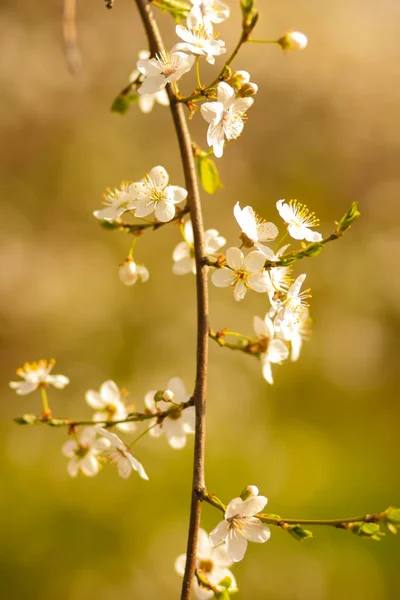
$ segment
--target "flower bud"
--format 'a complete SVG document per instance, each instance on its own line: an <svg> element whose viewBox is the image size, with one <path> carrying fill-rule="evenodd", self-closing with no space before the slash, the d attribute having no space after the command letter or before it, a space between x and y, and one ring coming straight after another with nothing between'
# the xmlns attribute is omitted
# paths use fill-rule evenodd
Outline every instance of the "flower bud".
<svg viewBox="0 0 400 600"><path fill-rule="evenodd" d="M119 268L119 277L124 285L131 286L135 284L138 278L137 267L136 263L131 259L127 258L124 262Z"/></svg>
<svg viewBox="0 0 400 600"><path fill-rule="evenodd" d="M277 41L283 50L299 50L303 49L307 46L308 42L306 35L300 32L293 31L295 32L290 32L286 34Z"/></svg>
<svg viewBox="0 0 400 600"><path fill-rule="evenodd" d="M239 96L244 98L245 97L251 97L256 95L258 91L258 87L256 83L248 82L242 86L239 92Z"/></svg>
<svg viewBox="0 0 400 600"><path fill-rule="evenodd" d="M259 494L259 490L256 486L252 485L249 485L241 492L240 497L242 500L246 500L251 497L257 496Z"/></svg>
<svg viewBox="0 0 400 600"><path fill-rule="evenodd" d="M174 394L170 389L166 390L162 393L162 400L166 402L172 402L174 398Z"/></svg>

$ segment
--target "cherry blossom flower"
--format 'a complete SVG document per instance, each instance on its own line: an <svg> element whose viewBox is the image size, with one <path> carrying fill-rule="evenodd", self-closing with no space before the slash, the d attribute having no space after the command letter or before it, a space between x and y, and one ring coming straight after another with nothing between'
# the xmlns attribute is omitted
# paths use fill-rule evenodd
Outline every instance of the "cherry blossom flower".
<svg viewBox="0 0 400 600"><path fill-rule="evenodd" d="M158 437L164 433L170 446L175 449L182 449L186 444L186 438L187 434L193 434L195 429L195 408L191 407L179 409L179 404L183 404L191 398L186 393L183 381L179 377L174 377L169 380L167 384L167 389L163 395L164 399L155 403L155 397L157 392L153 390L148 392L145 397L145 406L148 411L155 414L166 411L177 405L177 410L166 417L158 425L156 417L152 422L153 427L149 430L149 434L153 437Z"/></svg>
<svg viewBox="0 0 400 600"><path fill-rule="evenodd" d="M245 258L239 248L232 247L227 250L226 258L227 266L220 269L215 270L212 275L212 282L218 287L233 287L234 297L236 301L242 301L246 294L248 288L258 292L262 293L268 291L268 284L265 275L262 270L265 260L264 253L257 251L250 252Z"/></svg>
<svg viewBox="0 0 400 600"><path fill-rule="evenodd" d="M288 233L296 240L304 240L311 242L318 242L323 239L321 234L310 229L310 227L314 227L319 225L319 220L315 217L315 213L309 211L307 207L296 200L290 200L288 204L281 198L276 205L280 215L287 225Z"/></svg>
<svg viewBox="0 0 400 600"><path fill-rule="evenodd" d="M25 395L35 391L36 390L41 387L47 387L51 384L58 389L63 389L69 382L68 376L60 375L52 375L50 374L56 362L53 358L49 360L40 360L37 362L25 363L24 366L16 371L17 375L22 378L22 381L14 382L9 382L10 387L16 390L17 395Z"/></svg>
<svg viewBox="0 0 400 600"><path fill-rule="evenodd" d="M143 114L147 114L151 112L155 104L157 103L163 106L169 106L169 97L164 87L157 92L153 94L139 94L138 101L139 108ZM129 81L137 86L142 84L143 76L137 68L130 74ZM139 53L139 60L149 59L151 55L148 50L141 50Z"/></svg>
<svg viewBox="0 0 400 600"><path fill-rule="evenodd" d="M218 158L222 157L225 142L225 138L229 140L235 139L240 136L244 126L244 113L253 105L254 99L249 97L243 98L236 98L234 89L225 82L219 82L217 92L217 101L211 102L206 102L201 105L201 113L203 117L209 124L207 135L207 141L208 145L213 147L214 155Z"/></svg>
<svg viewBox="0 0 400 600"><path fill-rule="evenodd" d="M285 267L272 267L265 269L264 273L268 284L268 293L271 304L274 305L283 295L287 293L289 287L293 280L291 276L292 270L291 266ZM273 262L278 262L286 251L289 245L285 245L275 252L271 249L269 247L260 245L259 248L263 253L268 261Z"/></svg>
<svg viewBox="0 0 400 600"><path fill-rule="evenodd" d="M228 6L220 0L191 0L192 4L194 5L190 12L190 15L194 16L197 22L199 22L203 24L205 30L212 34L213 31L213 23L217 24L222 22L228 18L230 14L230 10Z"/></svg>
<svg viewBox="0 0 400 600"><path fill-rule="evenodd" d="M140 59L137 63L137 69L145 78L141 86L138 91L140 95L151 95L157 93L169 83L177 81L192 68L195 58L184 53L172 50L171 52L163 52L158 54L152 58L146 58Z"/></svg>
<svg viewBox="0 0 400 600"><path fill-rule="evenodd" d="M219 523L215 529L210 534L210 541L212 546L217 546L225 541L227 544L227 553L231 560L235 562L242 560L247 549L248 541L259 543L265 543L270 537L270 531L268 527L261 522L259 518L255 517L264 508L268 501L266 497L262 496L258 496L258 490L255 486L251 486L254 493L245 500L239 497L235 498L229 502L225 512L225 520Z"/></svg>
<svg viewBox="0 0 400 600"><path fill-rule="evenodd" d="M96 431L109 441L110 445L103 453L104 455L110 463L115 465L120 476L125 479L131 475L132 471L136 471L142 479L148 480L149 479L141 463L129 452L128 448L116 435L105 429L96 426Z"/></svg>
<svg viewBox="0 0 400 600"><path fill-rule="evenodd" d="M175 45L172 52L182 51L201 56L205 56L207 61L211 64L215 64L215 56L223 55L226 51L225 44L222 40L216 39L204 25L202 17L197 10L192 9L187 19L187 27L180 25L176 25L176 34L184 41Z"/></svg>
<svg viewBox="0 0 400 600"><path fill-rule="evenodd" d="M235 218L242 230L241 238L245 247L249 248L253 246L262 251L263 246L259 242L266 242L274 240L278 234L278 228L272 223L260 218L254 211L251 206L247 206L241 210L239 202L237 202L234 208L234 214ZM268 252L271 249L267 248Z"/></svg>
<svg viewBox="0 0 400 600"><path fill-rule="evenodd" d="M122 282L127 286L131 286L135 284L138 280L143 283L148 281L150 275L148 269L143 265L138 264L131 258L127 258L119 267L119 277Z"/></svg>
<svg viewBox="0 0 400 600"><path fill-rule="evenodd" d="M277 330L277 334L285 340L290 342L291 346L291 361L294 362L298 360L302 346L303 340L308 339L311 333L311 320L308 309L305 309L300 315L297 320L287 320L282 322Z"/></svg>
<svg viewBox="0 0 400 600"><path fill-rule="evenodd" d="M120 187L113 190L109 189L106 192L103 196L103 203L107 207L93 212L94 216L98 219L109 221L114 221L125 212L134 209L136 205L131 183L126 182L122 182Z"/></svg>
<svg viewBox="0 0 400 600"><path fill-rule="evenodd" d="M99 460L104 451L110 449L110 442L102 437L97 437L97 428L93 427L86 427L76 440L69 440L65 442L62 448L62 452L66 457L70 458L67 468L68 474L72 477L76 477L80 471L87 476L95 476L101 467Z"/></svg>
<svg viewBox="0 0 400 600"><path fill-rule="evenodd" d="M283 50L300 50L306 48L308 41L306 35L300 32L294 31L293 32L289 32L279 39L278 42Z"/></svg>
<svg viewBox="0 0 400 600"><path fill-rule="evenodd" d="M227 550L227 545L224 543L215 548L211 545L208 534L201 527L198 532L198 538L196 554L195 568L200 570L209 583L215 586L220 592L227 588L217 585L228 577L231 581L228 591L233 592L238 591L236 581L232 573L229 569L233 562L228 555ZM206 600L214 597L214 593L200 585L194 577L193 584L193 591L195 596L200 600ZM182 554L175 560L175 569L179 576L184 576L186 561L186 554Z"/></svg>
<svg viewBox="0 0 400 600"><path fill-rule="evenodd" d="M276 307L275 327L281 329L287 327L288 324L297 322L308 308L308 304L307 299L311 297L310 290L308 289L301 292L301 287L307 275L303 274L297 277L290 287L285 298L278 301Z"/></svg>
<svg viewBox="0 0 400 600"><path fill-rule="evenodd" d="M194 241L192 224L190 220L185 223L183 233L185 241L179 243L175 248L173 252L173 273L179 275L190 273L196 274L196 267L194 251ZM208 257L214 255L222 247L226 244L226 239L219 235L218 231L214 229L205 230L204 236L205 248L205 252Z"/></svg>
<svg viewBox="0 0 400 600"><path fill-rule="evenodd" d="M162 222L167 222L174 218L175 214L175 205L184 201L187 196L187 192L183 187L168 185L169 177L167 171L161 166L155 166L142 181L133 183L132 187L135 198L135 217L145 217L154 212L157 219Z"/></svg>
<svg viewBox="0 0 400 600"><path fill-rule="evenodd" d="M263 377L268 383L273 384L272 369L270 364L281 364L283 360L287 359L289 354L287 346L279 339L275 339L275 332L273 322L267 315L264 320L257 316L254 317L254 329L256 334L259 339L259 343L262 350L260 356L262 367Z"/></svg>
<svg viewBox="0 0 400 600"><path fill-rule="evenodd" d="M92 390L86 392L85 397L87 404L96 411L93 417L94 421L117 421L126 419L129 412L122 400L120 390L114 381L108 380L101 385L99 392ZM124 432L130 432L136 430L136 424L133 422L117 423L116 428Z"/></svg>

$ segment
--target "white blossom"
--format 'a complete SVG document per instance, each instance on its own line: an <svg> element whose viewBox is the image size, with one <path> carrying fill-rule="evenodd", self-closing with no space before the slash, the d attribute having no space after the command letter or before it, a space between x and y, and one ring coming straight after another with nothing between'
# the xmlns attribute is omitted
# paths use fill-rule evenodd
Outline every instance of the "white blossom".
<svg viewBox="0 0 400 600"><path fill-rule="evenodd" d="M40 360L36 362L29 363L25 363L24 366L16 371L17 375L22 378L22 381L12 382L9 383L10 387L16 390L17 395L26 395L36 390L40 387L45 387L52 385L58 389L63 389L69 382L68 376L60 375L52 375L50 374L55 364L54 358L49 360Z"/></svg>
<svg viewBox="0 0 400 600"><path fill-rule="evenodd" d="M272 222L268 222L257 215L256 214L251 206L247 206L241 210L239 202L237 202L234 208L234 214L235 218L242 230L242 234L241 238L245 247L250 247L254 246L261 251L263 251L264 246L260 243L274 240L278 234L278 228ZM268 252L271 249L267 248Z"/></svg>
<svg viewBox="0 0 400 600"><path fill-rule="evenodd" d="M201 527L198 532L198 539L196 553L195 568L200 570L206 579L220 591L227 589L222 586L218 587L218 583L228 578L232 581L228 589L232 593L238 591L236 581L232 573L229 569L233 562L228 555L226 542L221 544L215 548L211 545L208 534ZM199 585L196 578L193 579L193 591L195 596L200 600L207 600L214 597L213 592ZM186 554L182 554L175 560L175 569L178 575L184 576L186 561Z"/></svg>
<svg viewBox="0 0 400 600"><path fill-rule="evenodd" d="M189 14L197 20L195 21L202 23L204 27L204 29L211 33L213 32L213 24L221 23L228 18L230 14L230 10L228 6L220 0L191 0L192 4L194 5Z"/></svg>
<svg viewBox="0 0 400 600"><path fill-rule="evenodd" d="M281 364L283 360L287 359L289 354L287 346L279 339L275 339L275 332L273 322L267 315L264 320L257 316L254 317L254 329L256 334L259 339L259 343L262 350L260 356L262 367L263 377L268 383L273 384L272 369L270 364Z"/></svg>
<svg viewBox="0 0 400 600"><path fill-rule="evenodd" d="M85 397L87 404L96 411L93 417L94 421L117 421L126 419L129 412L122 399L120 390L114 381L108 380L101 385L99 392L92 390L86 392ZM133 422L117 423L116 428L124 432L130 432L136 430L136 424Z"/></svg>
<svg viewBox="0 0 400 600"><path fill-rule="evenodd" d="M227 266L215 270L212 275L212 282L218 287L233 287L234 297L236 301L242 300L246 296L247 289L251 289L257 292L263 293L268 291L268 284L265 275L262 271L265 260L264 253L257 251L250 252L245 258L239 248L232 247L227 250L226 258Z"/></svg>
<svg viewBox="0 0 400 600"><path fill-rule="evenodd" d="M276 267L270 267L264 271L268 285L268 293L270 301L272 305L285 294L286 294L290 285L294 281L291 276L292 270L292 266L280 266ZM259 249L263 252L265 258L271 262L278 262L286 251L289 245L285 245L275 252L267 246L260 246Z"/></svg>
<svg viewBox="0 0 400 600"><path fill-rule="evenodd" d="M219 82L217 92L217 101L210 102L206 102L201 105L201 113L203 117L209 124L207 135L207 141L208 145L213 147L214 155L219 158L223 155L225 139L230 140L235 139L240 136L244 126L244 113L253 105L254 99L249 97L243 98L236 98L234 89L225 82Z"/></svg>
<svg viewBox="0 0 400 600"><path fill-rule="evenodd" d="M115 465L120 476L125 479L129 477L133 470L137 472L141 478L147 480L149 479L141 463L129 452L128 448L116 435L105 429L96 426L96 430L109 441L110 445L109 448L104 451L104 455L111 464Z"/></svg>
<svg viewBox="0 0 400 600"><path fill-rule="evenodd" d="M113 190L109 189L106 192L103 196L103 204L105 204L105 208L93 212L94 216L99 219L109 221L114 221L125 212L135 208L135 201L131 183L126 182L122 182L120 187Z"/></svg>
<svg viewBox="0 0 400 600"><path fill-rule="evenodd" d="M225 514L225 520L219 523L215 529L210 534L210 540L213 547L217 546L225 541L227 544L227 552L232 561L236 562L242 560L247 548L248 541L259 543L266 542L270 537L270 529L255 516L262 511L267 503L267 498L263 496L258 496L258 490L256 487L257 495L252 495L244 501L239 497L235 498L229 502Z"/></svg>
<svg viewBox="0 0 400 600"><path fill-rule="evenodd" d="M290 342L291 346L291 361L294 362L298 360L302 346L303 340L309 338L311 331L311 321L308 309L305 309L296 320L290 320L282 321L279 327L276 329L279 336L286 341Z"/></svg>
<svg viewBox="0 0 400 600"><path fill-rule="evenodd" d="M306 48L307 44L308 44L308 40L305 34L295 31L291 31L293 32L289 32L279 39L278 42L282 48L282 49L287 50L300 50Z"/></svg>
<svg viewBox="0 0 400 600"><path fill-rule="evenodd" d="M311 242L318 242L323 239L321 234L310 229L312 227L319 226L319 221L315 216L315 212L310 212L307 207L296 200L291 200L287 203L281 198L276 205L280 215L287 225L288 233L296 240L304 240Z"/></svg>
<svg viewBox="0 0 400 600"><path fill-rule="evenodd" d="M238 91L238 95L241 97L253 96L257 94L258 90L258 85L251 81L251 77L248 71L240 70L233 73L232 77L227 82Z"/></svg>
<svg viewBox="0 0 400 600"><path fill-rule="evenodd" d="M148 281L150 275L148 269L144 265L138 264L131 258L127 258L119 267L119 277L122 282L127 286L131 286L135 284L138 280L144 283L144 282Z"/></svg>
<svg viewBox="0 0 400 600"><path fill-rule="evenodd" d="M164 87L157 92L153 94L139 94L138 101L139 108L143 114L147 114L151 112L155 104L157 103L163 106L169 106L169 97ZM129 81L136 84L136 86L142 84L143 75L136 69L130 74ZM140 50L138 56L140 60L149 59L151 55L148 50Z"/></svg>
<svg viewBox="0 0 400 600"><path fill-rule="evenodd" d="M172 50L171 52L163 52L158 54L152 58L146 58L140 59L137 63L137 70L144 76L144 80L138 91L140 95L150 95L155 94L161 90L169 83L177 81L192 68L194 61L194 56L189 56L185 53Z"/></svg>
<svg viewBox="0 0 400 600"><path fill-rule="evenodd" d="M179 275L190 273L196 273L196 267L194 251L194 241L192 224L190 220L184 224L183 234L185 241L178 243L173 252L173 273ZM226 239L220 236L218 231L214 229L210 229L205 231L204 235L205 253L207 257L214 255L222 247L226 244Z"/></svg>
<svg viewBox="0 0 400 600"><path fill-rule="evenodd" d="M187 27L180 25L176 25L176 34L184 41L179 43L174 46L173 51L182 51L201 56L205 56L207 61L211 64L215 64L215 56L223 55L226 51L225 44L221 39L216 39L213 35L204 25L199 11L191 9L186 23Z"/></svg>
<svg viewBox="0 0 400 600"><path fill-rule="evenodd" d="M62 453L70 459L67 466L68 475L75 478L80 470L85 476L94 476L98 473L101 466L99 459L104 452L110 448L110 442L102 437L97 437L98 432L97 427L86 427L76 440L69 440L65 442L62 448Z"/></svg>
<svg viewBox="0 0 400 600"><path fill-rule="evenodd" d="M286 297L279 300L276 304L275 328L283 329L288 326L288 324L297 322L308 308L308 304L307 299L311 297L310 290L308 289L301 292L301 287L307 275L303 274L298 276L289 288Z"/></svg>
<svg viewBox="0 0 400 600"><path fill-rule="evenodd" d="M156 166L150 170L149 174L140 182L133 183L132 187L135 198L135 216L142 218L147 216L154 212L157 219L162 222L167 222L174 218L175 214L175 205L184 201L187 196L187 192L183 187L168 185L169 177L167 171L161 166Z"/></svg>
<svg viewBox="0 0 400 600"><path fill-rule="evenodd" d="M178 405L176 410L157 424L157 418L151 421L153 426L148 433L154 437L158 437L164 433L170 446L175 449L182 449L186 444L186 438L187 434L193 434L195 430L195 411L194 407L189 407L181 410ZM182 404L191 399L186 393L183 381L179 377L174 377L169 380L167 384L167 389L164 393L162 401L155 402L156 391L154 390L148 392L145 397L145 405L147 410L152 413L163 412L175 407L176 405ZM167 401L170 397L171 401Z"/></svg>

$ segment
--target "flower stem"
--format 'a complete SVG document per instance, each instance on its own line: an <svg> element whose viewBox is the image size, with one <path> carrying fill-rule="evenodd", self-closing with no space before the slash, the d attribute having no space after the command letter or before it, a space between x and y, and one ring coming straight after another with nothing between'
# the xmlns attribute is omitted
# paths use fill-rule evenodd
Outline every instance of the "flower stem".
<svg viewBox="0 0 400 600"><path fill-rule="evenodd" d="M181 600L189 600L190 596L196 561L196 552L201 509L201 495L205 485L204 467L205 445L206 386L207 382L208 350L208 287L207 274L208 268L204 262L204 231L199 191L196 175L196 170L192 147L192 142L185 117L183 105L178 103L177 95L169 84L167 90L170 102L170 107L179 145L186 186L188 193L188 205L193 229L196 266L197 318L196 377L193 397L196 414L191 505L187 547L187 557L182 586ZM135 0L147 35L152 55L164 51L162 39L148 0Z"/></svg>
<svg viewBox="0 0 400 600"><path fill-rule="evenodd" d="M203 89L200 76L200 58L198 55L196 58L196 73L197 85L199 89Z"/></svg>
<svg viewBox="0 0 400 600"><path fill-rule="evenodd" d="M280 43L276 40L262 40L248 39L247 41L251 43L264 44L271 44Z"/></svg>
<svg viewBox="0 0 400 600"><path fill-rule="evenodd" d="M46 389L43 387L40 388L41 392L42 401L43 409L43 413L45 414L49 414L49 406L47 394Z"/></svg>
<svg viewBox="0 0 400 600"><path fill-rule="evenodd" d="M128 258L133 259L133 255L135 246L138 238L136 237L134 237L132 241L132 243L129 250L128 257Z"/></svg>

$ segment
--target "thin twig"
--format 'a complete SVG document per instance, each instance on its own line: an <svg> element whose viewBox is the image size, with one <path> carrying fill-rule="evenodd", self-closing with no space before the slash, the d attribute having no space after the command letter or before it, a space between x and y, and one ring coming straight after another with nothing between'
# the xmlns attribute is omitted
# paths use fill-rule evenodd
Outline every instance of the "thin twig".
<svg viewBox="0 0 400 600"><path fill-rule="evenodd" d="M192 495L185 570L182 587L181 600L189 600L195 568L198 531L200 523L201 503L200 495L205 486L204 475L206 394L208 354L208 298L207 267L204 263L204 231L199 191L197 181L195 164L192 149L192 143L184 113L184 106L178 103L173 89L170 84L167 88L170 103L170 107L178 140L188 196L188 203L194 235L194 249L197 269L196 278L197 306L197 348L195 389L193 394L196 416L193 467ZM148 38L150 49L152 55L164 51L162 39L150 5L147 0L135 0Z"/></svg>

